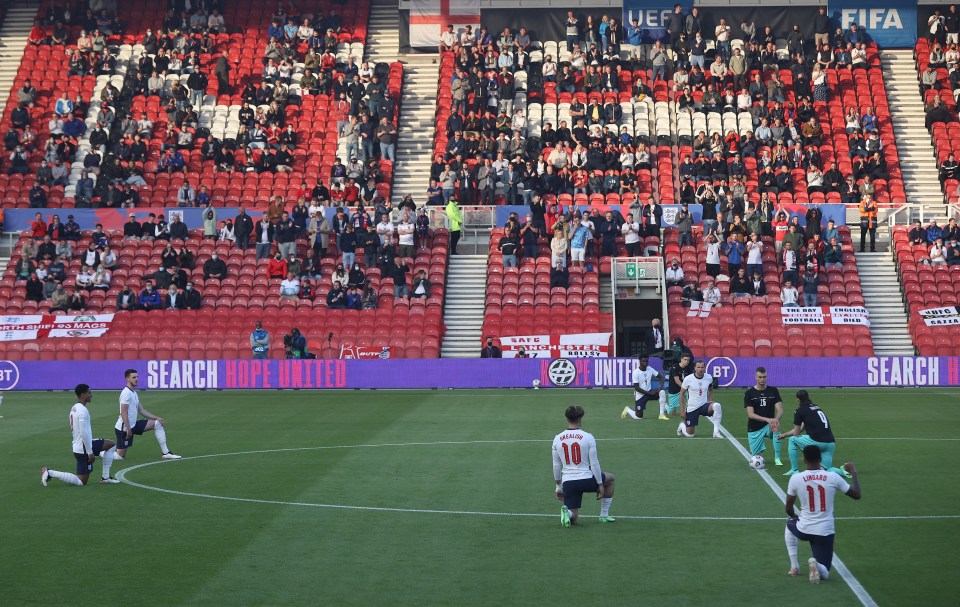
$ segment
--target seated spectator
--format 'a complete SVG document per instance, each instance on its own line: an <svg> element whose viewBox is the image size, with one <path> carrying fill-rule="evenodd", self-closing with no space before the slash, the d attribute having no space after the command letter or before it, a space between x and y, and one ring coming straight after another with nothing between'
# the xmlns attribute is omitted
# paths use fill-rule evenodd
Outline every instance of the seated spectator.
<svg viewBox="0 0 960 607"><path fill-rule="evenodd" d="M360 310L362 307L362 296L358 287L354 286L348 286L346 297L346 304L348 309L353 309Z"/></svg>
<svg viewBox="0 0 960 607"><path fill-rule="evenodd" d="M346 309L346 293L342 287L341 283L338 281L333 282L333 288L327 293L327 307L331 309Z"/></svg>
<svg viewBox="0 0 960 607"><path fill-rule="evenodd" d="M50 295L51 308L51 312L56 311L69 311L70 297L69 295L63 287L62 283L56 283L54 292Z"/></svg>
<svg viewBox="0 0 960 607"><path fill-rule="evenodd" d="M87 289L95 290L109 291L112 275L105 267L101 266L94 272L92 281Z"/></svg>
<svg viewBox="0 0 960 607"><path fill-rule="evenodd" d="M569 271L567 268L565 263L558 263L553 264L550 275L550 288L556 288L569 289Z"/></svg>
<svg viewBox="0 0 960 607"><path fill-rule="evenodd" d="M184 303L183 309L195 310L200 309L202 302L202 296L200 292L195 289L192 281L188 281L185 286L183 293L182 292Z"/></svg>
<svg viewBox="0 0 960 607"><path fill-rule="evenodd" d="M176 285L171 284L168 289L164 297L163 305L163 309L169 309L178 310L184 308L184 299L180 293Z"/></svg>
<svg viewBox="0 0 960 607"><path fill-rule="evenodd" d="M152 282L147 282L145 287L141 292L138 299L138 308L147 311L158 309L162 309L163 300L159 292L155 290Z"/></svg>
<svg viewBox="0 0 960 607"><path fill-rule="evenodd" d="M678 259L674 258L671 262L670 266L667 267L665 273L665 280L668 287L674 286L683 287L684 283L684 272L679 263Z"/></svg>
<svg viewBox="0 0 960 607"><path fill-rule="evenodd" d="M923 261L929 265L946 265L945 249L942 239L937 239L931 246L928 252L928 258Z"/></svg>
<svg viewBox="0 0 960 607"><path fill-rule="evenodd" d="M376 309L378 302L378 296L377 292L368 281L364 288L362 299L362 309Z"/></svg>
<svg viewBox="0 0 960 607"><path fill-rule="evenodd" d="M228 273L228 269L226 263L215 253L213 253L210 259L205 262L203 268L205 280L214 279L221 280L227 277Z"/></svg>
<svg viewBox="0 0 960 607"><path fill-rule="evenodd" d="M957 239L952 239L946 249L946 262L948 266L960 265L960 246Z"/></svg>
<svg viewBox="0 0 960 607"><path fill-rule="evenodd" d="M713 279L707 281L707 286L702 291L703 302L709 303L716 307L721 307L721 293L719 289L715 284Z"/></svg>
<svg viewBox="0 0 960 607"><path fill-rule="evenodd" d="M38 276L36 270L30 274L25 287L26 291L25 300L40 302L43 300L43 293L44 283Z"/></svg>
<svg viewBox="0 0 960 607"><path fill-rule="evenodd" d="M76 277L75 281L77 287L88 290L92 288L94 276L94 272L90 266L84 265Z"/></svg>
<svg viewBox="0 0 960 607"><path fill-rule="evenodd" d="M836 237L830 237L830 243L826 248L824 254L824 260L826 267L842 267L843 261L843 253L842 248Z"/></svg>
<svg viewBox="0 0 960 607"><path fill-rule="evenodd" d="M179 215L175 215L172 222L170 223L169 228L171 238L179 239L186 241L189 237L189 231L185 223L184 223Z"/></svg>
<svg viewBox="0 0 960 607"><path fill-rule="evenodd" d="M86 298L81 293L79 289L75 286L68 305L69 311L84 312L87 306Z"/></svg>
<svg viewBox="0 0 960 607"><path fill-rule="evenodd" d="M410 296L411 299L416 298L429 298L432 285L431 281L427 277L426 270L420 269L413 282L413 287Z"/></svg>
<svg viewBox="0 0 960 607"><path fill-rule="evenodd" d="M15 266L15 272L16 280L27 280L36 270L36 263L31 257L21 253L21 257Z"/></svg>
<svg viewBox="0 0 960 607"><path fill-rule="evenodd" d="M755 271L752 276L749 286L751 295L755 297L762 297L766 295L766 287L760 273Z"/></svg>
<svg viewBox="0 0 960 607"><path fill-rule="evenodd" d="M730 283L730 293L737 296L743 296L750 295L751 293L752 286L746 274L746 270L744 267L740 267L735 276L732 277Z"/></svg>
<svg viewBox="0 0 960 607"><path fill-rule="evenodd" d="M117 311L132 311L137 309L138 302L137 297L130 288L129 285L125 285L116 298L116 307Z"/></svg>
<svg viewBox="0 0 960 607"><path fill-rule="evenodd" d="M703 295L700 289L696 287L696 283L694 280L690 280L684 288L681 295L681 299L683 307L690 307L692 301L703 301Z"/></svg>
<svg viewBox="0 0 960 607"><path fill-rule="evenodd" d="M288 272L287 277L281 282L280 291L281 299L290 299L294 300L298 299L301 287L300 282L295 273L291 272Z"/></svg>

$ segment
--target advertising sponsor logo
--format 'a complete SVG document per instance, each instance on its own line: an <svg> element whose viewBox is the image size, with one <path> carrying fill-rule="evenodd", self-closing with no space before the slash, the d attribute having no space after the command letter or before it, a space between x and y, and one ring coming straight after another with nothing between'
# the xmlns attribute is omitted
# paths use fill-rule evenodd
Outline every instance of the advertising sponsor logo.
<svg viewBox="0 0 960 607"><path fill-rule="evenodd" d="M576 378L577 374L576 368L572 361L568 359L556 359L548 366L548 377L551 383L557 387L565 387L571 385Z"/></svg>
<svg viewBox="0 0 960 607"><path fill-rule="evenodd" d="M737 364L732 358L726 357L713 357L707 362L706 369L707 374L711 375L715 378L717 387L726 387L730 386L735 382L737 375Z"/></svg>
<svg viewBox="0 0 960 607"><path fill-rule="evenodd" d="M0 362L0 391L12 390L16 387L20 379L20 372L18 367L13 361L4 360Z"/></svg>

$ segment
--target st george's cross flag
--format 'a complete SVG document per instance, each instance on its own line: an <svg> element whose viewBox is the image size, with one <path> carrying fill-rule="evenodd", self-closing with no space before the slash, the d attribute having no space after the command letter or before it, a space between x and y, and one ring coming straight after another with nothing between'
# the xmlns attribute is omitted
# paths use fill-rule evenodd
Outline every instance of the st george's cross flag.
<svg viewBox="0 0 960 607"><path fill-rule="evenodd" d="M479 32L480 16L480 5L479 0L412 0L409 2L410 10L409 35L411 47L431 47L435 48L439 45L441 32L446 31L448 25L453 25L458 38L460 33L466 25L472 25L474 32Z"/></svg>

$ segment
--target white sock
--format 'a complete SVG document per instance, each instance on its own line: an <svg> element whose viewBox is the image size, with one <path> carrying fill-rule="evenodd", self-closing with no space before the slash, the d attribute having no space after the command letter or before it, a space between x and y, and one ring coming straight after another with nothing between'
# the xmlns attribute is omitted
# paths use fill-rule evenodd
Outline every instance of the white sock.
<svg viewBox="0 0 960 607"><path fill-rule="evenodd" d="M825 580L829 578L829 571L824 565L817 563L817 567L819 571L821 580Z"/></svg>
<svg viewBox="0 0 960 607"><path fill-rule="evenodd" d="M156 422L154 428L156 439L160 447L163 454L169 453L169 450L167 446L166 439L165 430L160 422Z"/></svg>
<svg viewBox="0 0 960 607"><path fill-rule="evenodd" d="M627 412L630 417L637 420L641 419L643 419L639 417L634 409L628 406L627 408Z"/></svg>
<svg viewBox="0 0 960 607"><path fill-rule="evenodd" d="M679 426L680 431L682 436L685 438L692 438L692 435L688 434L685 429L685 425L682 421Z"/></svg>
<svg viewBox="0 0 960 607"><path fill-rule="evenodd" d="M660 390L659 397L660 415L666 415L667 402L667 398L665 390Z"/></svg>
<svg viewBox="0 0 960 607"><path fill-rule="evenodd" d="M613 497L607 498L601 498L600 503L601 501L600 516L605 517L609 515L609 510L612 503Z"/></svg>
<svg viewBox="0 0 960 607"><path fill-rule="evenodd" d="M713 424L715 432L719 432L719 428L721 424L722 418L722 408L720 403L716 402L713 404L714 414L709 418Z"/></svg>
<svg viewBox="0 0 960 607"><path fill-rule="evenodd" d="M789 528L785 527L784 538L790 562L791 569L799 569L798 554L798 541Z"/></svg>
<svg viewBox="0 0 960 607"><path fill-rule="evenodd" d="M102 474L101 478L109 478L112 465L116 452L115 446L101 453L102 463Z"/></svg>
<svg viewBox="0 0 960 607"><path fill-rule="evenodd" d="M84 485L77 475L71 473L52 470L48 470L49 477L55 478L65 483L78 486Z"/></svg>

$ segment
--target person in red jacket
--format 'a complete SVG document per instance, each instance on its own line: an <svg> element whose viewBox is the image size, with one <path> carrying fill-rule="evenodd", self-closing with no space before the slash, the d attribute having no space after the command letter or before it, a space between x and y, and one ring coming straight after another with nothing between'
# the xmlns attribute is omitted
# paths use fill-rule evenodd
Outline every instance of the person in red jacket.
<svg viewBox="0 0 960 607"><path fill-rule="evenodd" d="M34 239L43 239L47 234L47 224L43 219L42 214L38 212L35 217L35 219L31 224L31 234Z"/></svg>
<svg viewBox="0 0 960 607"><path fill-rule="evenodd" d="M287 277L288 271L288 266L287 262L283 257L281 253L277 252L276 254L268 263L267 269L269 278L278 278L282 279Z"/></svg>

